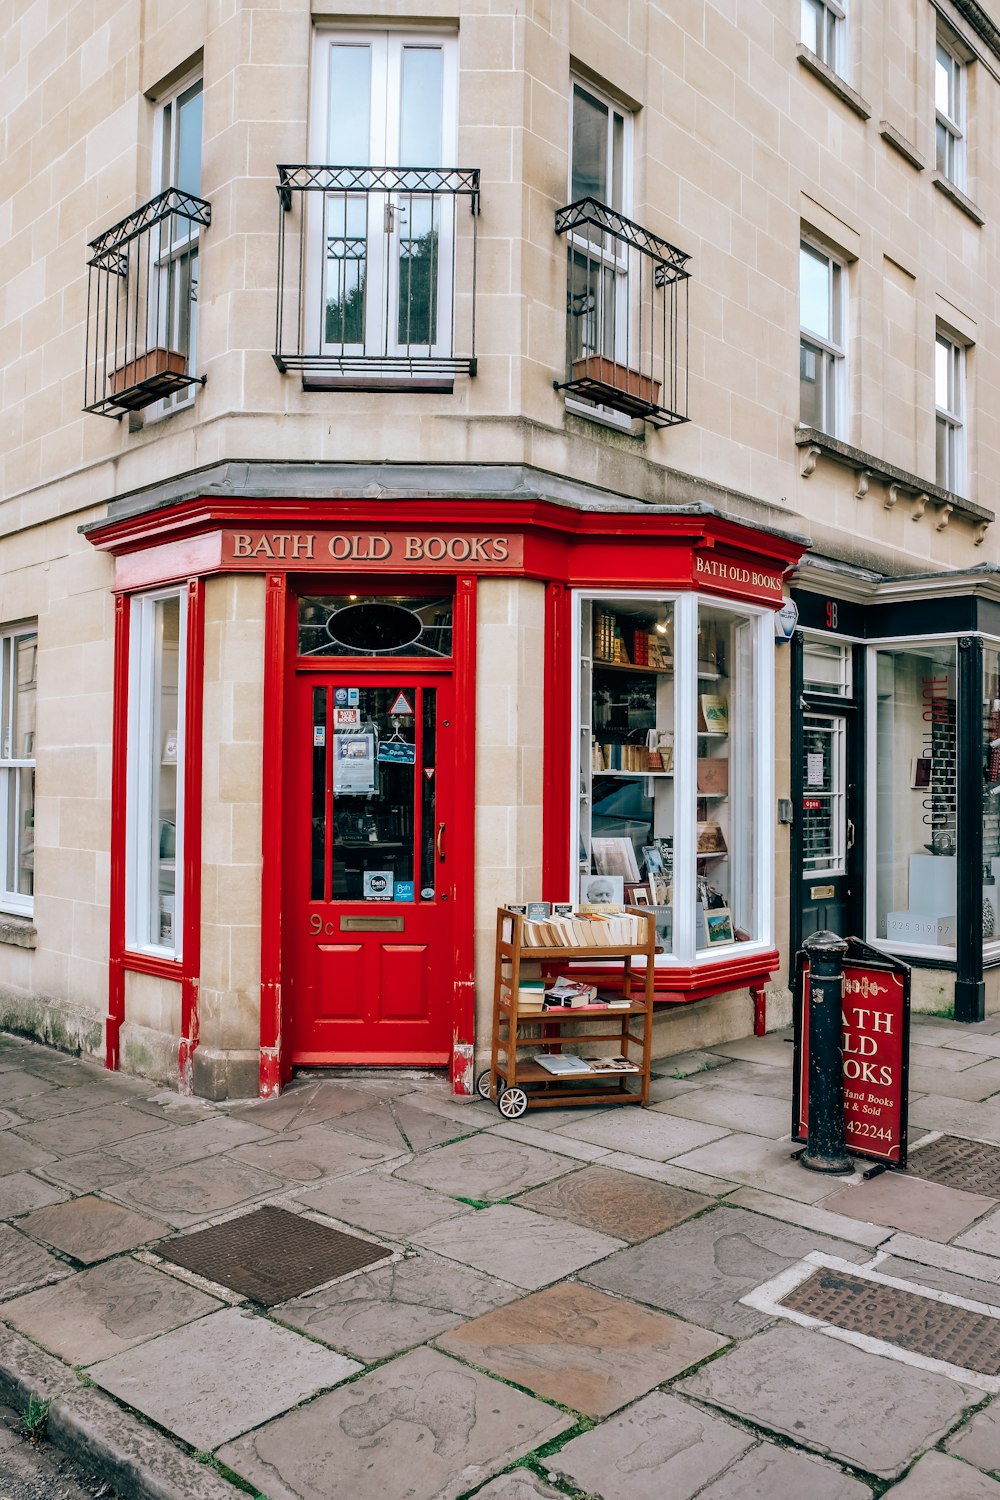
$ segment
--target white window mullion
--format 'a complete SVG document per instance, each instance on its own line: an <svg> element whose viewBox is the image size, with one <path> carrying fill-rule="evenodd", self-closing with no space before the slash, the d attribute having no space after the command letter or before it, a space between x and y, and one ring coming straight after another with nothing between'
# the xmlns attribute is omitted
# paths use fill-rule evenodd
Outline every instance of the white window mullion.
<svg viewBox="0 0 1000 1500"><path fill-rule="evenodd" d="M674 764L674 954L681 964L693 965L696 955L695 905L693 897L697 887L696 830L696 805L693 792L696 782L698 744L697 734L698 681L697 677L698 595L688 594L678 597L675 608L675 712L676 722Z"/></svg>

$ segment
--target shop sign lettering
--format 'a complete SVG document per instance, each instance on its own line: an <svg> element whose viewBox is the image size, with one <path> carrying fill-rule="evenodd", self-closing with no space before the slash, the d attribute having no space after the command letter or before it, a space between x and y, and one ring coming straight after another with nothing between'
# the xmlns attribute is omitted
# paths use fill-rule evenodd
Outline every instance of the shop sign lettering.
<svg viewBox="0 0 1000 1500"><path fill-rule="evenodd" d="M848 1152L896 1163L905 1162L905 1106L908 1084L906 1040L908 994L903 974L887 969L845 962L842 1005L842 1059L844 1079L845 1140ZM796 1110L800 1140L807 1136L809 972L807 963L803 971Z"/></svg>
<svg viewBox="0 0 1000 1500"><path fill-rule="evenodd" d="M693 560L695 582L705 583L721 591L762 599L779 604L783 603L783 571L743 562L716 552L709 553L695 552Z"/></svg>
<svg viewBox="0 0 1000 1500"><path fill-rule="evenodd" d="M270 566L283 563L321 569L347 563L361 563L397 568L403 565L425 567L521 567L523 560L523 538L518 535L379 531L359 533L321 531L285 532L255 530L224 532L223 566L238 567Z"/></svg>

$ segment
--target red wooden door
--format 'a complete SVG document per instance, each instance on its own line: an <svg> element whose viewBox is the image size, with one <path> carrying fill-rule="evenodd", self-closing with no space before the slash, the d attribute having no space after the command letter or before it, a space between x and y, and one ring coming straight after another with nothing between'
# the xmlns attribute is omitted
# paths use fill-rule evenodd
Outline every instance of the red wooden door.
<svg viewBox="0 0 1000 1500"><path fill-rule="evenodd" d="M347 1063L444 1065L451 1057L454 986L450 854L457 831L451 825L450 792L454 785L454 708L450 675L333 670L298 674L288 758L291 781L285 795L288 842L284 935L291 961L290 982L292 1065Z"/></svg>

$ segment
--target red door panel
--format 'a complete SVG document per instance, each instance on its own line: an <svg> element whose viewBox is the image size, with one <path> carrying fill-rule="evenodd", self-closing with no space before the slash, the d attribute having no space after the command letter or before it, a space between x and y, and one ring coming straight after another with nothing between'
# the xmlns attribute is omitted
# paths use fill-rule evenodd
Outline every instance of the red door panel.
<svg viewBox="0 0 1000 1500"><path fill-rule="evenodd" d="M283 921L289 965L287 983L293 1063L446 1064L451 1054L454 987L452 917L454 902L449 852L454 836L448 795L454 783L454 708L450 675L348 670L326 667L300 672L295 683L287 745L290 778L285 793L287 840Z"/></svg>

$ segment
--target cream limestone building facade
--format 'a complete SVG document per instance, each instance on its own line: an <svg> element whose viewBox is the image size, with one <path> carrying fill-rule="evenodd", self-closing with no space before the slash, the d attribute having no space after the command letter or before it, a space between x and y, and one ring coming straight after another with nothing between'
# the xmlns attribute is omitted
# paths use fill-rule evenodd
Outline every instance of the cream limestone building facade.
<svg viewBox="0 0 1000 1500"><path fill-rule="evenodd" d="M1000 21L977 0L690 0L326 0L20 1L1 21L0 376L2 380L0 1025L212 1097L275 1091L296 1067L446 1065L463 1092L489 1052L496 906L580 899L579 877L603 874L602 837L662 916L655 1055L788 1021L791 953L815 927L840 926L913 963L915 1004L974 1018L999 1005L1000 837L992 811L991 719L1000 711L1000 600L994 520L999 459ZM438 646L344 646L332 616L369 597L421 621ZM368 782L331 767L347 722L376 764ZM800 610L795 639L775 642L774 611L788 597ZM723 702L731 750L711 740L710 699ZM662 624L668 665L650 669L649 644ZM377 906L370 876L388 873L393 901ZM644 854L655 845L668 860L665 889ZM705 828L720 828L725 854L702 852ZM725 766L709 792L700 767ZM730 919L706 936L712 906Z"/></svg>

